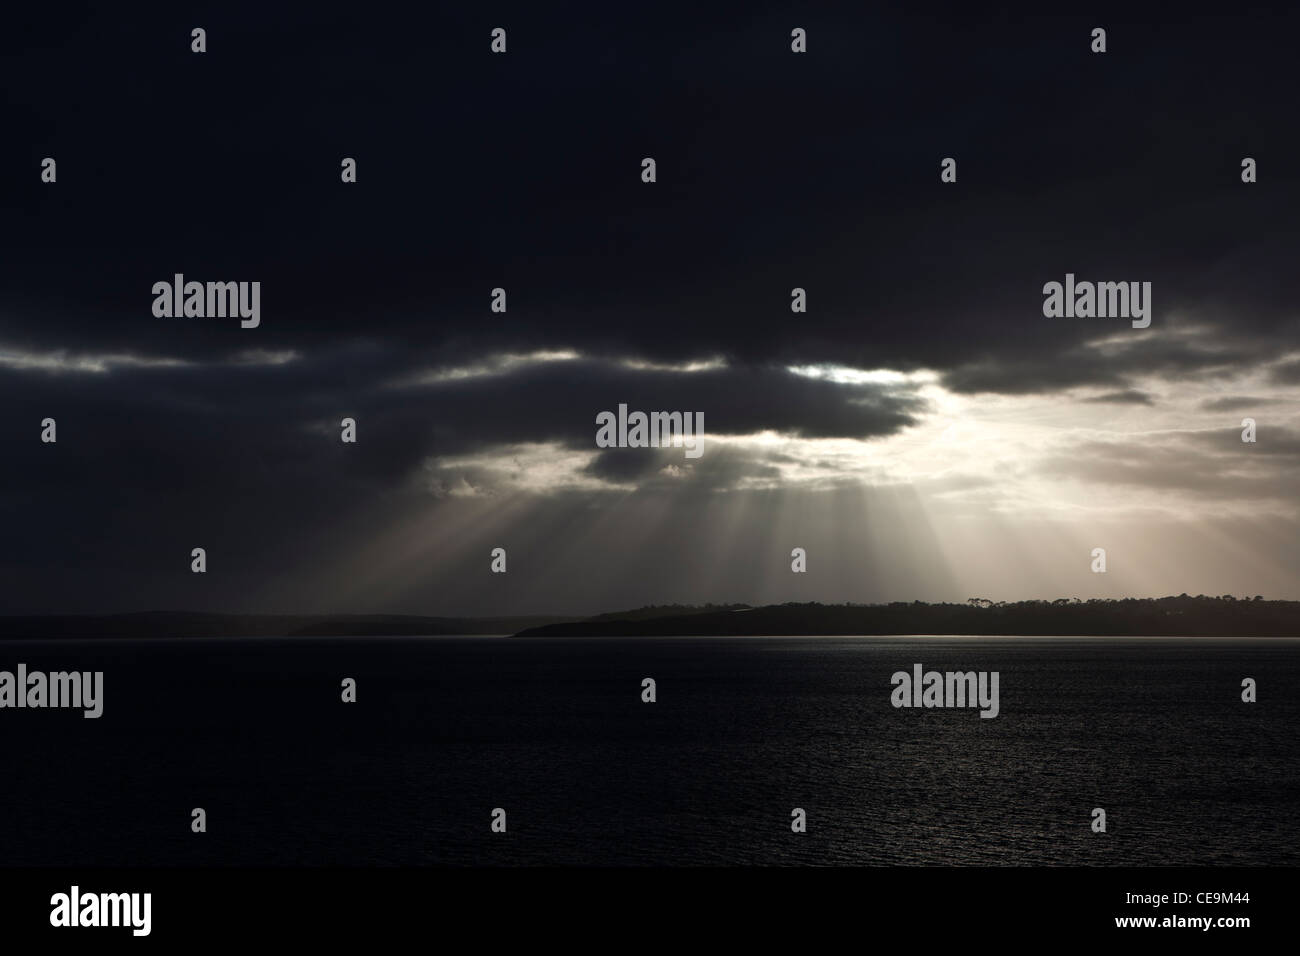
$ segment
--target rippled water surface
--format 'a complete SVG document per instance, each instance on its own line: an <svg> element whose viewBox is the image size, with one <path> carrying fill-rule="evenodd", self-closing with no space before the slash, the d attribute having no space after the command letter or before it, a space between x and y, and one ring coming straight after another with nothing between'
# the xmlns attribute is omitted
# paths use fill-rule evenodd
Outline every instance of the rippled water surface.
<svg viewBox="0 0 1300 956"><path fill-rule="evenodd" d="M477 637L188 640L0 643L0 670L104 670L104 717L93 721L67 711L1 710L3 864L745 863L778 864L1297 864L1300 858L1300 641L1262 640L911 637L881 638L522 639ZM976 709L894 709L890 676L919 662L927 669L1000 672L1000 715L981 720ZM808 833L792 834L789 815L796 806L808 812ZM343 677L358 681L358 703L339 701ZM1257 679L1259 702L1241 702L1241 679ZM190 832L193 807L207 810L208 833ZM1106 809L1108 833L1089 830L1094 806ZM491 833L490 813L505 808L509 832ZM657 703L640 701L644 677L657 681Z"/></svg>

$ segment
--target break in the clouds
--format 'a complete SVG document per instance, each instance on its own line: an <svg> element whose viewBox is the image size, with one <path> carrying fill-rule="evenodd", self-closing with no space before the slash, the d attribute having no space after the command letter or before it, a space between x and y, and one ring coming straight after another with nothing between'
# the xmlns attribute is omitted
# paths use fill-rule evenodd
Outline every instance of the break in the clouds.
<svg viewBox="0 0 1300 956"><path fill-rule="evenodd" d="M1297 14L1278 11L1239 21L1107 15L1111 54L1088 53L1089 19L1042 16L984 24L966 15L806 12L809 53L788 53L789 8L762 4L741 10L666 9L631 26L610 12L523 7L493 12L511 27L511 53L489 58L477 13L442 10L404 14L402 29L321 12L218 12L208 19L211 50L196 64L168 15L127 26L106 10L78 28L32 19L39 41L7 60L10 115L3 159L7 245L0 269L0 573L9 610L128 610L163 607L285 611L582 612L657 601L961 599L1223 592L1295 597L1300 336L1293 209L1300 195L1289 61ZM152 314L152 283L176 275L252 277L261 282L259 325ZM1151 282L1152 325L1042 315L1042 285L1068 274ZM596 415L619 407L704 413L704 451L596 447ZM222 116L223 135L169 139L165 155L144 157L132 144L156 142L159 117ZM497 545L511 550L508 575L489 575L487 555ZM58 184L42 184L32 170L49 154L59 159ZM1111 571L1088 574L1088 551L1107 546ZM339 157L357 157L357 183L338 182ZM793 546L809 550L809 574L789 574ZM940 183L939 159L958 159L958 182ZM194 546L208 549L209 572L188 572ZM1242 156L1257 158L1259 182L1241 183ZM39 441L44 418L58 421L58 443ZM645 155L659 164L654 185L638 176ZM791 312L791 289L806 289L807 312ZM1257 442L1239 440L1244 417L1257 420ZM356 421L356 444L340 441L342 419ZM495 288L508 291L507 311L491 310Z"/></svg>

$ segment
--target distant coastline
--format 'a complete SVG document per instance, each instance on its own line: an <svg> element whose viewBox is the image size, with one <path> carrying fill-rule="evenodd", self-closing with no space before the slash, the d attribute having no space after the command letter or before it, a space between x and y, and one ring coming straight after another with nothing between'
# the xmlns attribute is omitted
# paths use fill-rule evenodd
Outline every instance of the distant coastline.
<svg viewBox="0 0 1300 956"><path fill-rule="evenodd" d="M974 598L962 603L823 604L652 606L582 618L556 616L446 617L407 615L244 615L162 611L100 615L0 616L0 640L37 639L476 635L628 637L657 636L813 636L910 634L1056 636L1300 637L1300 601L1184 595L1146 599L995 602Z"/></svg>
<svg viewBox="0 0 1300 956"><path fill-rule="evenodd" d="M626 616L608 615L599 619L549 624L526 629L517 636L662 636L793 635L806 636L920 634L961 635L1289 637L1300 636L1300 602L1185 595L1152 599L1027 601L1008 603L972 599L963 604L894 603L881 605L790 604L647 614L644 609Z"/></svg>

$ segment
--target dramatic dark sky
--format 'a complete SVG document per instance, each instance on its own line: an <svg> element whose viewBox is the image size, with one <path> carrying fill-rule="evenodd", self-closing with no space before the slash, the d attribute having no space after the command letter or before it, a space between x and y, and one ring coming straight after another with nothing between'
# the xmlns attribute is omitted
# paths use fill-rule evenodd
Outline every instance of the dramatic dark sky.
<svg viewBox="0 0 1300 956"><path fill-rule="evenodd" d="M89 14L9 12L2 30L4 254L0 270L0 604L8 612L186 609L438 613L591 612L665 601L893 600L1231 593L1300 598L1300 230L1300 163L1294 46L1300 15L1138 16L1130 3L1066 17L875 12L866 5L493 5L271 9L222 3L135 14L102 4ZM1044 318L1042 286L1070 272L1082 279L1152 282L1154 319L1144 331L1119 318ZM196 280L261 281L261 327L243 330L235 318L155 318L151 286L177 273ZM595 415L618 407L703 412L703 453L595 447ZM491 548L507 548L508 573L489 573ZM191 548L207 548L209 572L190 573ZM340 183L341 158L357 158L358 183ZM794 546L808 549L808 574L789 571ZM1108 29L1108 53L1089 52L1094 26ZM356 445L338 440L343 416L358 421ZM189 52L194 26L207 29L208 53ZM939 182L942 158L958 160L958 182ZM808 30L808 53L790 52L792 28ZM488 51L495 26L507 29L508 53ZM789 311L794 286L807 289L808 313ZM1107 549L1107 574L1090 572L1092 548ZM1240 441L1242 418L1257 419L1258 443ZM57 444L39 441L44 417L57 419ZM1258 160L1258 183L1240 181L1245 156ZM508 313L488 309L496 286L507 289ZM57 159L57 183L39 181L45 156ZM640 181L645 156L656 158L658 182Z"/></svg>

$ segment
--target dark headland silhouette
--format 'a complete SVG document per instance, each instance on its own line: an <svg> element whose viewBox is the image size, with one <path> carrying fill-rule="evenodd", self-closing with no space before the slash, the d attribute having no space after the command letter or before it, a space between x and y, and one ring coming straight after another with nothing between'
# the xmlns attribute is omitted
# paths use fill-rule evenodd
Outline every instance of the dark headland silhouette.
<svg viewBox="0 0 1300 956"><path fill-rule="evenodd" d="M999 602L972 597L965 604L904 602L877 605L792 603L751 608L659 609L663 613L645 613L651 609L594 619L536 626L520 632L520 636L906 635L911 634L974 635L1300 637L1300 602L1251 598L1184 596L1111 600L1106 599Z"/></svg>
<svg viewBox="0 0 1300 956"><path fill-rule="evenodd" d="M1300 602L1251 598L1184 596L1112 600L1107 599L998 602L973 597L964 603L818 604L742 605L662 605L572 619L556 616L470 617L435 617L400 615L252 615L179 612L150 612L96 615L0 616L0 639L77 638L368 636L509 634L521 637L570 636L612 637L629 636L899 635L918 634L974 635L1300 637Z"/></svg>

